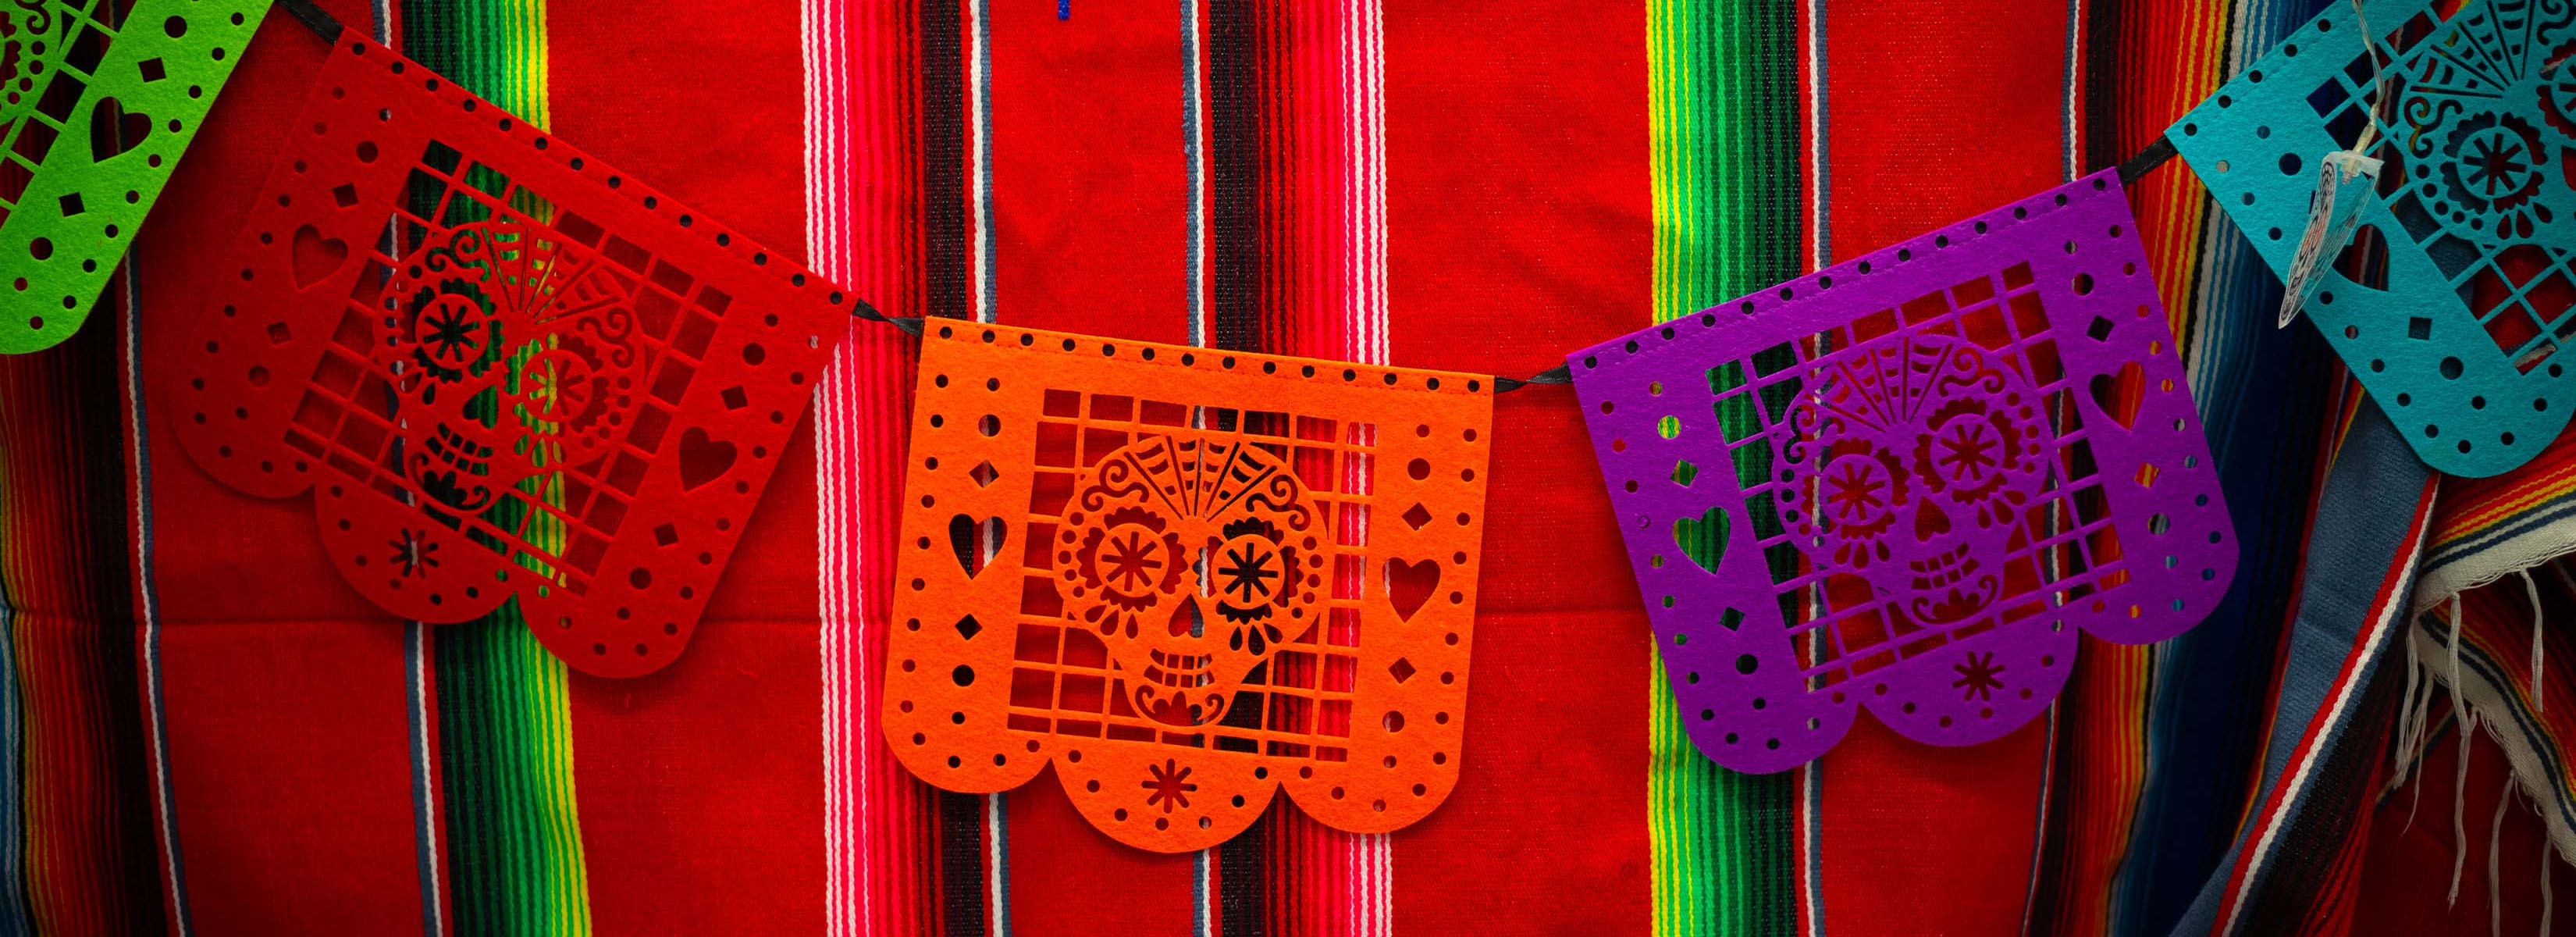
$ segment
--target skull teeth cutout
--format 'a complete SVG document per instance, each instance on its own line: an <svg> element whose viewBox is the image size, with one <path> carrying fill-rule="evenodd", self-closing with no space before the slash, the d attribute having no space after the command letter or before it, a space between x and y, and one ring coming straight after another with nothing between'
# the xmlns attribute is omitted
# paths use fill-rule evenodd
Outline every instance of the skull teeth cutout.
<svg viewBox="0 0 2576 937"><path fill-rule="evenodd" d="M493 507L502 492L540 471L558 471L599 458L622 436L634 414L636 385L646 363L638 352L632 285L580 246L525 223L494 221L439 231L412 256L387 287L378 360L391 375L403 434L402 471L425 496L451 510L474 515Z"/></svg>
<svg viewBox="0 0 2576 937"><path fill-rule="evenodd" d="M1918 334L1880 338L1814 373L1792 416L1796 439L1784 447L1781 478L1788 493L1782 514L1799 548L1820 566L1862 576L1893 613L1917 627L1949 627L1985 612L2004 596L2006 559L2017 542L2016 519L2042 493L2055 442L2027 379L1984 349L1948 335Z"/></svg>
<svg viewBox="0 0 2576 937"><path fill-rule="evenodd" d="M1197 725L1219 720L1238 685L1284 641L1305 632L1314 622L1325 560L1316 537L1321 525L1303 485L1280 456L1241 441L1141 436L1079 477L1058 547L1058 565L1067 584L1066 616L1096 630L1118 667L1136 710L1167 725Z"/></svg>

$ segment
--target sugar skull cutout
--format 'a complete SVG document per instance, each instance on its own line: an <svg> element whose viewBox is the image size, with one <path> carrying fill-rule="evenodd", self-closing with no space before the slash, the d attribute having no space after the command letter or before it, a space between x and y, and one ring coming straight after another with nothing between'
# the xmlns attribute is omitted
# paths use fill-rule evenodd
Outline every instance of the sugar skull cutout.
<svg viewBox="0 0 2576 937"><path fill-rule="evenodd" d="M1784 497L1809 489L1818 503L1782 512L1800 548L1818 563L1863 573L1894 611L1918 628L1951 626L1987 610L2003 597L2005 561L2020 531L2015 519L2039 496L2057 445L2027 379L1986 350L1955 337L1911 332L1882 338L1821 370L1816 391L1801 397L1792 417L1797 436L1784 446Z"/></svg>
<svg viewBox="0 0 2576 937"><path fill-rule="evenodd" d="M1049 773L1088 823L1120 842L1169 854L1211 848L1274 813L1279 792L1316 821L1343 832L1388 833L1430 814L1453 789L1463 760L1492 425L1492 377L1259 355L934 319L923 326L877 705L885 746L920 781L960 794L1011 790Z"/></svg>
<svg viewBox="0 0 2576 937"><path fill-rule="evenodd" d="M1141 437L1079 476L1058 549L1069 617L1095 628L1120 669L1136 710L1166 724L1190 726L1219 720L1243 679L1286 638L1302 632L1314 622L1324 560L1318 549L1319 518L1302 485L1281 458L1255 445L1233 441L1181 440L1159 435Z"/></svg>
<svg viewBox="0 0 2576 937"><path fill-rule="evenodd" d="M645 360L639 352L631 282L623 282L588 251L555 233L510 220L471 224L439 232L402 268L387 291L386 341L377 355L402 406L403 473L427 498L454 511L475 515L495 506L502 492L539 472L591 462L611 450L632 416Z"/></svg>

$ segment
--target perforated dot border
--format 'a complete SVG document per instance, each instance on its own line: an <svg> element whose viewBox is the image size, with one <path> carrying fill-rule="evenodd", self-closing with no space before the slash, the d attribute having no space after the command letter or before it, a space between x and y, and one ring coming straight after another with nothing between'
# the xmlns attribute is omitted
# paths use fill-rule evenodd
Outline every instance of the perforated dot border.
<svg viewBox="0 0 2576 937"><path fill-rule="evenodd" d="M1579 372L1593 371L1628 360L1663 353L1688 336L1694 322L1702 332L1734 326L1773 308L1834 287L1836 274L1867 276L1952 247L1971 244L1984 235L2002 232L2008 225L2039 219L2052 211L2079 203L2061 190L2009 205L1956 226L1968 232L1955 239L1948 228L1882 249L1849 264L1847 273L1840 266L1792 280L1728 305L1713 306L1645 332L1571 354L1566 360ZM2120 192L2111 190L2109 178L2096 174L2081 198L2124 197ZM2115 229L2114 236L2135 234Z"/></svg>
<svg viewBox="0 0 2576 937"><path fill-rule="evenodd" d="M1039 354L1095 354L1108 359L1124 358L1163 367L1276 378L1328 381L1336 379L1353 386L1399 391L1461 395L1493 394L1490 377L1474 374L1370 365L1347 362L1144 342L1126 342L1095 336L937 320L926 326L943 340L969 335L1004 348L1015 346Z"/></svg>

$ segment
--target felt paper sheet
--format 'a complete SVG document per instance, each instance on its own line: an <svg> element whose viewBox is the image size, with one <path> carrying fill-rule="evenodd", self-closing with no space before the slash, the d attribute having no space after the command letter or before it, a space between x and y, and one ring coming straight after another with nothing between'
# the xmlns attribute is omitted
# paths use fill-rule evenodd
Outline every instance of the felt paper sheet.
<svg viewBox="0 0 2576 937"><path fill-rule="evenodd" d="M820 279L379 46L356 40L335 49L233 248L235 260L191 315L191 366L163 409L199 467L251 495L290 498L311 489L320 537L347 581L391 614L440 624L471 619L515 599L535 635L575 669L603 676L635 676L668 665L684 647L851 313L848 299Z"/></svg>
<svg viewBox="0 0 2576 937"><path fill-rule="evenodd" d="M2048 706L2070 673L2081 630L2127 644L2158 640L2190 628L2216 605L2235 569L2236 543L2175 347L2120 187L2108 171L1816 275L1570 355L1575 383L1679 707L1700 750L1727 768L1764 774L1797 766L1833 747L1862 705L1905 736L1947 746L1987 741L2016 728Z"/></svg>
<svg viewBox="0 0 2576 937"><path fill-rule="evenodd" d="M1007 791L1053 762L1061 784L1088 821L1122 842L1165 853L1207 848L1246 828L1282 785L1308 814L1340 830L1383 833L1428 815L1454 787L1463 728L1492 416L1491 386L1470 376L934 321L922 347L882 711L887 740L914 774L946 790Z"/></svg>
<svg viewBox="0 0 2576 937"><path fill-rule="evenodd" d="M7 283L0 291L0 353L24 353L54 346L79 328L217 97L268 6L267 0L135 0L118 21L119 0L19 0L0 6L0 259Z"/></svg>
<svg viewBox="0 0 2576 937"><path fill-rule="evenodd" d="M2385 161L2375 199L2363 208L2360 229L2303 308L2428 464L2451 475L2489 476L2515 468L2542 451L2576 411L2576 379L2557 352L2576 332L2576 68L2546 68L2576 40L2576 5L2538 0L2481 0L2444 20L2426 0L2381 0L2364 4L2393 94L2371 156ZM2355 144L2374 107L2373 73L2352 6L2335 2L2166 132L2266 263L2285 274L2294 260L2318 159Z"/></svg>

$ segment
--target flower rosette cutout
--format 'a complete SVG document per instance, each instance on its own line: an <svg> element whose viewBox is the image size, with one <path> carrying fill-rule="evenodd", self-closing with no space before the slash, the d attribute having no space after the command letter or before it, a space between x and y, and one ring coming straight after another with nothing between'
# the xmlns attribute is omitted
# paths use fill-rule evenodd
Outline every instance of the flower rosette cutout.
<svg viewBox="0 0 2576 937"><path fill-rule="evenodd" d="M638 676L671 663L686 644L850 314L851 303L828 284L377 45L351 40L333 51L217 282L190 328L150 348L176 434L199 467L247 495L284 499L311 491L321 543L348 583L389 614L435 623L463 622L514 602L536 638L575 669L601 676Z"/></svg>
<svg viewBox="0 0 2576 937"><path fill-rule="evenodd" d="M0 353L28 353L57 345L80 327L215 101L269 6L267 0L0 0L0 181L0 251L10 288L0 290Z"/></svg>
<svg viewBox="0 0 2576 937"><path fill-rule="evenodd" d="M2267 265L2280 273L2292 264L2317 159L2358 144L2362 129L2379 119L2379 139L2367 156L2384 161L2376 196L2363 207L2357 235L2327 271L2306 312L2429 466L2463 477L2501 474L2528 461L2560 433L2576 403L2576 378L2559 352L2576 333L2576 120L2569 109L2576 73L2550 66L2576 51L2576 6L2558 0L2479 0L2448 15L2428 0L2376 0L2363 4L2387 82L2384 108L2353 8L2331 4L2166 132Z"/></svg>
<svg viewBox="0 0 2576 937"><path fill-rule="evenodd" d="M1086 820L1122 843L1169 853L1209 847L1243 830L1282 787L1307 813L1338 829L1375 833L1401 828L1434 810L1455 784L1463 728L1493 392L1480 376L1225 352L933 320L923 341L882 705L885 737L913 774L948 791L991 792L1019 786L1049 764Z"/></svg>
<svg viewBox="0 0 2576 937"><path fill-rule="evenodd" d="M1757 774L1795 768L1833 747L1861 706L1908 738L1947 746L1984 742L2019 728L2050 704L2072 668L2081 631L2128 644L2159 640L2187 630L2217 605L2235 569L2235 540L2187 386L2122 190L2107 172L1792 283L1573 354L1569 363L1679 709L1697 747L1723 766Z"/></svg>

